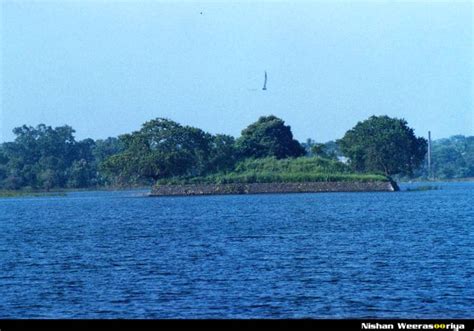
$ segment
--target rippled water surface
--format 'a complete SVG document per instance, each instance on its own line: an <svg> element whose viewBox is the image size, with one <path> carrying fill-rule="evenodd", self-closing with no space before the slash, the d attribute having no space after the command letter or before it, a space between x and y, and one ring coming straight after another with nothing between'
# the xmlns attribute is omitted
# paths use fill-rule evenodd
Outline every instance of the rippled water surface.
<svg viewBox="0 0 474 331"><path fill-rule="evenodd" d="M381 317L456 318L471 317L474 309L474 183L449 183L439 190L386 193L333 193L151 198L141 196L142 192L91 192L71 193L64 197L0 199L0 318L346 318Z"/></svg>

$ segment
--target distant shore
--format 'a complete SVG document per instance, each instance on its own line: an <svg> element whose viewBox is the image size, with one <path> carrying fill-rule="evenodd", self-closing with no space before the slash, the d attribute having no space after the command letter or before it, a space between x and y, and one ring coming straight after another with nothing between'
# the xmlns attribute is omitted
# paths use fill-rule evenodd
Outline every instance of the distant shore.
<svg viewBox="0 0 474 331"><path fill-rule="evenodd" d="M54 188L49 190L43 189L32 189L10 190L0 190L0 198L7 198L30 197L50 197L65 196L69 193L78 192L105 191L103 192L112 191L118 191L141 190L150 190L150 186L145 186L131 186L127 187L121 186L106 186L100 187L78 188Z"/></svg>

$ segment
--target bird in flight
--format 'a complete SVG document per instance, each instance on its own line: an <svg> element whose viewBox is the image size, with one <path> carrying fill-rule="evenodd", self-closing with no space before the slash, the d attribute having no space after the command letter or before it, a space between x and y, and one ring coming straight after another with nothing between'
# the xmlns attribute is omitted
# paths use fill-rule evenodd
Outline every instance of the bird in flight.
<svg viewBox="0 0 474 331"><path fill-rule="evenodd" d="M266 86L267 82L267 73L265 70L264 81L264 85L262 89L263 90L267 90Z"/></svg>

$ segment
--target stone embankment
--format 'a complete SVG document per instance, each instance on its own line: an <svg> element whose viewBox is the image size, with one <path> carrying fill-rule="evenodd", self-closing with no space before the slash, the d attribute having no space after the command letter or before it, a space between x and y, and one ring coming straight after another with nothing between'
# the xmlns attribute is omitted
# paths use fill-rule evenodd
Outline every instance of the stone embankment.
<svg viewBox="0 0 474 331"><path fill-rule="evenodd" d="M383 192L398 191L399 189L395 182L385 181L374 181L372 182L313 182L291 183L252 183L246 184L242 183L228 184L201 184L179 185L157 185L153 187L150 196L179 196L202 195L244 194L286 193L303 193L326 192Z"/></svg>

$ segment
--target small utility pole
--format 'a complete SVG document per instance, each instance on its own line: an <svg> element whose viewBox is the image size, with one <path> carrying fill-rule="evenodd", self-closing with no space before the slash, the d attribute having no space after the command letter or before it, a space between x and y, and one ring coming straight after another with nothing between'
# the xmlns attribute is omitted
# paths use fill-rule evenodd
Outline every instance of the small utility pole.
<svg viewBox="0 0 474 331"><path fill-rule="evenodd" d="M428 178L429 180L432 179L432 170L431 153L431 133L432 132L428 131L428 156L427 154L428 162Z"/></svg>

